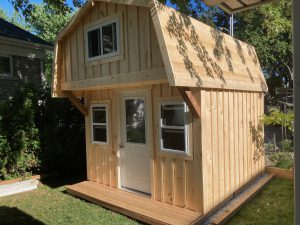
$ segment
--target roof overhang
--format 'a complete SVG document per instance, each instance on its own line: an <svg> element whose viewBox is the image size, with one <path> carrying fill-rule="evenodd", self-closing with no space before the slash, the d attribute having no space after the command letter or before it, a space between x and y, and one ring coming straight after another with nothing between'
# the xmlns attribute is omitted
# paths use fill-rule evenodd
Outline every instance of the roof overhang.
<svg viewBox="0 0 300 225"><path fill-rule="evenodd" d="M209 5L210 6L217 6L226 12L226 13L231 14L237 13L251 9L259 6L273 2L275 0L204 0L205 4Z"/></svg>

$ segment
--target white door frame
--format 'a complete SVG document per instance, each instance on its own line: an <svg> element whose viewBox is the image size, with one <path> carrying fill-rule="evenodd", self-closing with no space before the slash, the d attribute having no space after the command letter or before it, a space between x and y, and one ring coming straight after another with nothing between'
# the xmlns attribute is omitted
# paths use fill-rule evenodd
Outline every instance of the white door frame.
<svg viewBox="0 0 300 225"><path fill-rule="evenodd" d="M124 126L122 124L125 118L124 105L124 99L129 98L136 98L140 97L145 99L145 111L146 115L145 120L146 129L145 127L146 143L147 147L148 145L149 157L149 162L150 176L149 178L150 184L149 190L150 188L150 196L153 192L153 178L152 180L153 174L152 175L153 167L153 137L152 114L152 107L151 90L146 88L145 89L135 90L130 90L118 91L118 100L117 105L119 113L118 112L119 118L115 122L119 122L118 129L118 136L119 134L118 141L119 142L118 147L117 155L119 160L118 161L118 188L128 191L128 189L122 187L122 157L121 152L123 150L124 143L122 142L126 139L126 134L124 130Z"/></svg>

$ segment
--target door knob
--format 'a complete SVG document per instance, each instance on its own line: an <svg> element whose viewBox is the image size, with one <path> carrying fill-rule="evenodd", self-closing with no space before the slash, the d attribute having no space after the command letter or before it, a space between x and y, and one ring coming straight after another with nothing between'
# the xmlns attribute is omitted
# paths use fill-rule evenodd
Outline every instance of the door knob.
<svg viewBox="0 0 300 225"><path fill-rule="evenodd" d="M124 148L124 146L125 145L121 144L120 143L119 148Z"/></svg>

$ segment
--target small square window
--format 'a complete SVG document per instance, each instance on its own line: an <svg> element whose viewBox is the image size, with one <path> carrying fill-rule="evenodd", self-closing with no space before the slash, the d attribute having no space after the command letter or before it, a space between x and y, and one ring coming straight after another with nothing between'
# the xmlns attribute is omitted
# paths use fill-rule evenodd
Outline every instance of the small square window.
<svg viewBox="0 0 300 225"><path fill-rule="evenodd" d="M7 76L11 76L12 74L12 67L11 62L12 64L11 57L7 56L0 56L0 75Z"/></svg>
<svg viewBox="0 0 300 225"><path fill-rule="evenodd" d="M102 23L100 23L89 28L86 31L87 44L86 49L88 57L88 60L98 59L110 57L114 56L118 54L119 54L119 19L117 18L108 22Z"/></svg>
<svg viewBox="0 0 300 225"><path fill-rule="evenodd" d="M92 142L95 143L108 143L108 138L107 111L107 106L102 105L100 106L92 106Z"/></svg>
<svg viewBox="0 0 300 225"><path fill-rule="evenodd" d="M187 152L187 141L188 143L187 136L188 138L187 131L186 125L187 127L186 118L187 106L183 103L160 103L160 129L161 149L164 150L176 151L183 152Z"/></svg>

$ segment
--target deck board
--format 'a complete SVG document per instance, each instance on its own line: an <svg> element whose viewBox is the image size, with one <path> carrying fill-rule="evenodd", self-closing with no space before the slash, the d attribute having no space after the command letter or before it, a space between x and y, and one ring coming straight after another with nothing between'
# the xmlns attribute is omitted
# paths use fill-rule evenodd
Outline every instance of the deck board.
<svg viewBox="0 0 300 225"><path fill-rule="evenodd" d="M67 192L78 197L82 198L118 212L146 223L153 224L179 224L177 225L195 224L202 217L201 213L196 212L153 200L149 198L114 188L99 184L89 181L85 181L80 183L72 185L67 187Z"/></svg>

